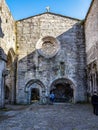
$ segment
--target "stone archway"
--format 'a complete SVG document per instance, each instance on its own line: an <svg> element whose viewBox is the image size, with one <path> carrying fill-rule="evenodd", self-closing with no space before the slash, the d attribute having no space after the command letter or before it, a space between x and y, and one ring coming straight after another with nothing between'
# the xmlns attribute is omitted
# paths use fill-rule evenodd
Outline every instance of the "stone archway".
<svg viewBox="0 0 98 130"><path fill-rule="evenodd" d="M8 74L5 78L5 85L8 86L9 86L10 90L10 102L13 104L15 104L16 100L16 76L17 62L17 58L15 53L13 49L14 48L10 48L8 52L7 59L6 67L9 72Z"/></svg>
<svg viewBox="0 0 98 130"><path fill-rule="evenodd" d="M50 90L50 94L52 91L55 95L55 102L72 102L74 98L74 85L69 79L61 78L62 79L58 79L54 81L53 82L51 85Z"/></svg>
<svg viewBox="0 0 98 130"><path fill-rule="evenodd" d="M35 80L31 80L26 84L25 89L25 91L27 99L27 104L31 104L31 103L36 101L40 101L43 95L43 92L45 92L45 86L44 85L40 80L34 79Z"/></svg>

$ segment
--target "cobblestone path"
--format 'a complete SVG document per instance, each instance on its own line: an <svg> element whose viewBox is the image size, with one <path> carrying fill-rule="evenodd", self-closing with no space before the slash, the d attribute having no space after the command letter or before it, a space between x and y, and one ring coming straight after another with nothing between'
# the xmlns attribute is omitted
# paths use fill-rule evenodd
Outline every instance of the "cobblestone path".
<svg viewBox="0 0 98 130"><path fill-rule="evenodd" d="M47 105L43 105L33 104L29 106L17 106L19 105L11 106L7 106L7 110L1 110L0 113L0 130L98 130L98 116L94 115L92 111L92 106L89 104L69 104L65 103L67 104L61 104Z"/></svg>

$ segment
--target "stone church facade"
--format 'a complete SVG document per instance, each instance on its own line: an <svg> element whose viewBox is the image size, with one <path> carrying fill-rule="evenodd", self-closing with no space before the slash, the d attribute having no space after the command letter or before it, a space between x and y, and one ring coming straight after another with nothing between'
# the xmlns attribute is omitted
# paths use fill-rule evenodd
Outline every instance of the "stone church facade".
<svg viewBox="0 0 98 130"><path fill-rule="evenodd" d="M22 104L29 104L36 100L41 101L43 97L43 95L48 96L52 92L54 93L56 98L55 102L82 102L87 101L87 97L90 97L94 90L98 91L98 82L97 77L98 77L97 73L98 65L97 59L98 55L98 36L97 38L98 32L98 0L92 0L91 6L85 19L85 21L83 21L76 19L49 12L26 18L21 20L15 21L14 20L4 0L1 0L0 3L0 107L3 107L6 102L13 104L15 103Z"/></svg>

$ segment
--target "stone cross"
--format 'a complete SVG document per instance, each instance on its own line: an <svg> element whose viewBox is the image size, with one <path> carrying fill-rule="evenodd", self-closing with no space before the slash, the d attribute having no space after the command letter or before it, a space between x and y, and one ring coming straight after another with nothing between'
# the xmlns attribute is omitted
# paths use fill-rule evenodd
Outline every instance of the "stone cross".
<svg viewBox="0 0 98 130"><path fill-rule="evenodd" d="M50 11L50 7L48 5L46 8L47 12L49 12Z"/></svg>

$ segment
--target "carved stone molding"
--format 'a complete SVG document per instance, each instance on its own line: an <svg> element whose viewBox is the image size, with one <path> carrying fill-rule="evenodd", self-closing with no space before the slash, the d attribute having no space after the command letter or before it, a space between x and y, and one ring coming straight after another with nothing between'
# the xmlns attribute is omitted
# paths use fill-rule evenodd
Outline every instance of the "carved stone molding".
<svg viewBox="0 0 98 130"><path fill-rule="evenodd" d="M49 36L45 36L47 37L42 38L38 41L36 45L36 50L37 48L38 53L46 58L51 58L57 54L60 49L60 43L56 38Z"/></svg>

